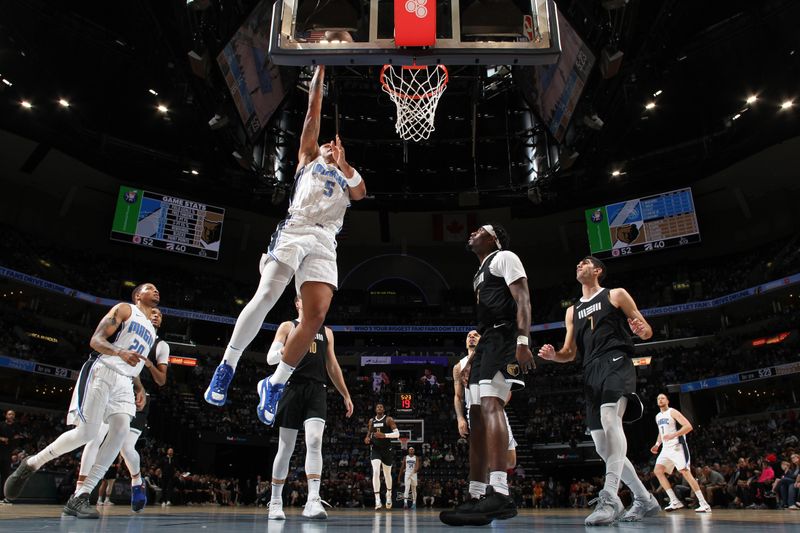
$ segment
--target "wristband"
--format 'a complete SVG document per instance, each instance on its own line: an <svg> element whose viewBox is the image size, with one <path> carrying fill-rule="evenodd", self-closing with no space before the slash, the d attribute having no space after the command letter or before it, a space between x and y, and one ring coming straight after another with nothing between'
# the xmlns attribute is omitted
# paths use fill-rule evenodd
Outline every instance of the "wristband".
<svg viewBox="0 0 800 533"><path fill-rule="evenodd" d="M519 345L523 345L528 346L529 344L529 340L527 336L521 335L517 337L516 344Z"/></svg>
<svg viewBox="0 0 800 533"><path fill-rule="evenodd" d="M348 187L352 188L356 187L363 181L361 176L358 171L354 169L354 173L352 178L345 178L346 184L347 182Z"/></svg>

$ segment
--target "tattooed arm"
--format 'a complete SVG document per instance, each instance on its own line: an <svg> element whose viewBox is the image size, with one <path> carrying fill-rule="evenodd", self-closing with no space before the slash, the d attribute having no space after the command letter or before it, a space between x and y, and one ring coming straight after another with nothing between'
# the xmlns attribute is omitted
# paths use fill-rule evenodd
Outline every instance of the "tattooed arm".
<svg viewBox="0 0 800 533"><path fill-rule="evenodd" d="M118 348L108 341L108 338L114 335L123 322L131 317L131 305L126 303L119 303L112 308L99 323L90 341L91 348L100 353L106 355L118 356L130 365L135 367L138 363L140 358L138 354L132 351Z"/></svg>

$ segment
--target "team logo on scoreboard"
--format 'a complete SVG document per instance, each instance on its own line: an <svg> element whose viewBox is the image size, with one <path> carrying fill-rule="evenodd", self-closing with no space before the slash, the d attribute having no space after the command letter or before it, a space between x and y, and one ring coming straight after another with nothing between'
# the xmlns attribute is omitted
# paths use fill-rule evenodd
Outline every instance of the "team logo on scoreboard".
<svg viewBox="0 0 800 533"><path fill-rule="evenodd" d="M591 217L591 221L595 223L601 223L603 219L603 215L601 209L597 209L592 213Z"/></svg>
<svg viewBox="0 0 800 533"><path fill-rule="evenodd" d="M138 235L134 235L132 238L132 242L135 244L141 244L141 236Z"/></svg>
<svg viewBox="0 0 800 533"><path fill-rule="evenodd" d="M136 202L138 197L138 191L134 190L128 190L130 191L126 191L124 195L124 199L127 203L131 203L131 204Z"/></svg>

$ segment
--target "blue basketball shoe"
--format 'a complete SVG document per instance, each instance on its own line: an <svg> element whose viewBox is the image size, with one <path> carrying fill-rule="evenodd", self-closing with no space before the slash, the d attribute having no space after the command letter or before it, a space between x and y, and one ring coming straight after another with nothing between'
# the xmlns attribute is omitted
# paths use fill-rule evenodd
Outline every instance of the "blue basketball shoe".
<svg viewBox="0 0 800 533"><path fill-rule="evenodd" d="M146 490L144 483L132 486L131 489L131 507L132 511L138 513L142 511L146 505L147 501Z"/></svg>
<svg viewBox="0 0 800 533"><path fill-rule="evenodd" d="M285 386L284 384L271 384L268 377L260 381L257 386L259 397L259 403L257 407L257 412L259 420L267 426L272 426L274 423L279 401Z"/></svg>
<svg viewBox="0 0 800 533"><path fill-rule="evenodd" d="M223 361L216 369L209 386L206 390L204 396L205 401L212 405L222 407L226 402L227 396L227 392L233 378L235 371L230 365Z"/></svg>

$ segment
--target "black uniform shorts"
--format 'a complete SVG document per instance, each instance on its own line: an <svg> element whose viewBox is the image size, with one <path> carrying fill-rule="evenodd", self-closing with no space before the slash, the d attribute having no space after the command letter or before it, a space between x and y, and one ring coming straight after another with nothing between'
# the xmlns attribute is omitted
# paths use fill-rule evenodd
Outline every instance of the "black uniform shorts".
<svg viewBox="0 0 800 533"><path fill-rule="evenodd" d="M326 422L327 414L327 385L314 381L289 381L279 402L275 426L290 429L301 430L305 421L311 419L320 419Z"/></svg>
<svg viewBox="0 0 800 533"><path fill-rule="evenodd" d="M587 425L590 431L602 429L600 414L601 405L615 403L623 396L630 398L623 420L627 422L638 420L642 415L642 407L636 392L636 373L635 368L628 354L620 351L615 351L598 357L584 368L584 385L586 404L586 417Z"/></svg>
<svg viewBox="0 0 800 533"><path fill-rule="evenodd" d="M394 451L391 446L383 447L377 447L373 445L371 448L370 460L380 459L383 464L388 466L392 466L394 457Z"/></svg>
<svg viewBox="0 0 800 533"><path fill-rule="evenodd" d="M486 328L482 334L472 361L469 384L490 383L498 371L504 376L506 383L511 384L511 391L524 389L525 385L520 367L516 359L517 335L516 324L505 322L492 327Z"/></svg>

